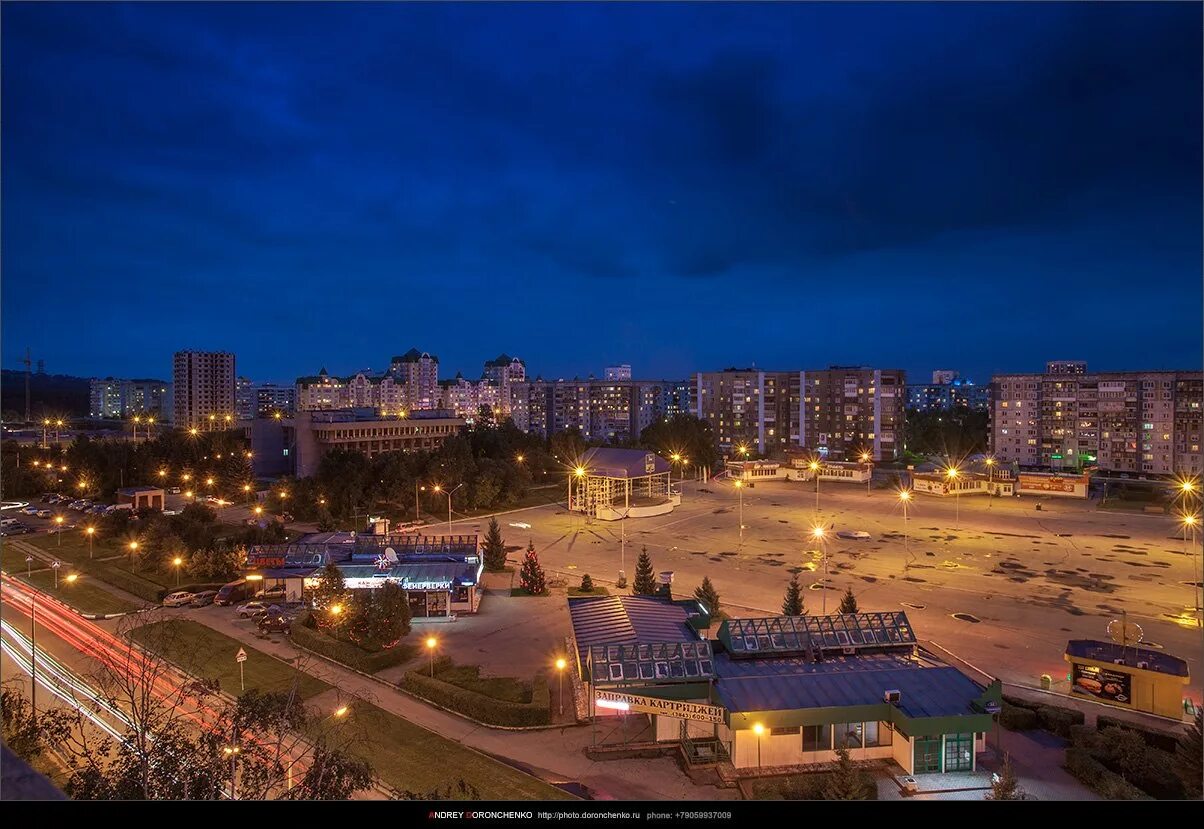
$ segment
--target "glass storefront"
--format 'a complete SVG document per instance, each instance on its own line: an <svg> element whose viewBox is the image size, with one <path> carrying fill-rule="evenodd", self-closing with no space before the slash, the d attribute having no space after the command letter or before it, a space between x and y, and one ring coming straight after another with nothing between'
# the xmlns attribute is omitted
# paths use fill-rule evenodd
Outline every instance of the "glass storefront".
<svg viewBox="0 0 1204 829"><path fill-rule="evenodd" d="M972 771L974 762L974 733L945 735L945 761L944 772Z"/></svg>
<svg viewBox="0 0 1204 829"><path fill-rule="evenodd" d="M914 774L937 773L941 772L942 740L940 736L933 738L916 738L914 744Z"/></svg>

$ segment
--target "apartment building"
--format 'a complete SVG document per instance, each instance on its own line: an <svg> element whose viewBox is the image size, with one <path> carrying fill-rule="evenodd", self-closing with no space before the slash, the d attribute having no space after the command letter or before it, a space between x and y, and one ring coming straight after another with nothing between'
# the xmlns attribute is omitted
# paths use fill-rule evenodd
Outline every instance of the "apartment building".
<svg viewBox="0 0 1204 829"><path fill-rule="evenodd" d="M906 376L903 370L832 366L826 370L800 372L799 377L800 396L797 445L832 460L855 461L865 452L869 451L874 461L891 461L901 457L906 401Z"/></svg>
<svg viewBox="0 0 1204 829"><path fill-rule="evenodd" d="M959 372L951 370L937 370L932 373L932 382L928 384L907 384L906 389L907 408L923 412L963 410L986 413L990 411L990 384L979 385L970 380L960 378Z"/></svg>
<svg viewBox="0 0 1204 829"><path fill-rule="evenodd" d="M94 378L90 382L90 417L106 419L121 419L134 415L151 415L161 422L168 422L172 416L172 384L162 380L150 379L120 379L108 377L103 379Z"/></svg>
<svg viewBox="0 0 1204 829"><path fill-rule="evenodd" d="M178 351L173 356L173 419L176 426L183 428L221 428L233 420L236 400L235 354L226 352Z"/></svg>
<svg viewBox="0 0 1204 829"><path fill-rule="evenodd" d="M372 375L362 372L345 377L332 376L323 367L317 375L297 378L294 393L295 407L297 411L337 410L351 408L372 408L384 415L404 415L410 411L405 387L391 375Z"/></svg>
<svg viewBox="0 0 1204 829"><path fill-rule="evenodd" d="M630 364L621 364L619 365L606 367L604 371L604 379L608 381L628 381L632 380L632 369Z"/></svg>
<svg viewBox="0 0 1204 829"><path fill-rule="evenodd" d="M412 349L403 355L393 357L388 374L403 386L405 391L404 405L410 411L436 409L439 405L438 356Z"/></svg>
<svg viewBox="0 0 1204 829"><path fill-rule="evenodd" d="M1000 461L1031 467L1076 470L1093 465L1104 471L1147 473L1158 475L1195 475L1201 472L1201 407L1204 400L1204 382L1200 371L1147 371L1090 373L1083 362L1050 362L1045 373L997 375L993 379L991 448Z"/></svg>
<svg viewBox="0 0 1204 829"><path fill-rule="evenodd" d="M692 381L691 410L695 416L709 422L721 452L729 455L743 446L762 455L780 453L790 446L793 434L792 419L792 385L797 385L798 372L764 371L753 368L741 369L729 368L722 371L695 374Z"/></svg>
<svg viewBox="0 0 1204 829"><path fill-rule="evenodd" d="M282 386L270 383L256 383L245 377L238 377L236 388L236 415L238 420L250 420L259 417L272 417L278 413L282 416L290 415L295 411L296 393L296 386Z"/></svg>
<svg viewBox="0 0 1204 829"><path fill-rule="evenodd" d="M527 433L548 437L551 419L552 390L554 386L540 376L532 380L513 382L510 388L510 410L509 415L519 429Z"/></svg>
<svg viewBox="0 0 1204 829"><path fill-rule="evenodd" d="M503 353L493 360L485 361L482 379L497 390L493 392L485 392L486 396L493 394L496 398L495 405L500 414L504 415L510 413L511 403L511 384L524 382L526 378L526 367L523 360Z"/></svg>

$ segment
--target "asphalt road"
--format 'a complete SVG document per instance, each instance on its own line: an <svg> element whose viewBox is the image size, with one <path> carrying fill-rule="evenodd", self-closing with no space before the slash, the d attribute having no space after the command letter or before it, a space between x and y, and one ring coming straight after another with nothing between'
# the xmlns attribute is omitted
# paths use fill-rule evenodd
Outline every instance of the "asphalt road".
<svg viewBox="0 0 1204 829"><path fill-rule="evenodd" d="M1106 639L1107 623L1123 614L1141 626L1146 643L1188 660L1193 678L1189 694L1200 704L1203 633L1193 613L1199 547L1185 549L1174 517L1098 510L1093 502L1044 499L1038 512L1033 498L990 499L971 495L959 501L915 493L906 520L895 492L821 481L818 513L812 483L759 483L743 496L744 540L740 543L738 494L728 481L712 481L704 485L687 482L684 504L668 516L626 521L626 556L622 556L620 523L587 520L560 507L536 507L499 516L507 544L523 546L533 539L545 568L561 572L572 582L588 571L595 581L613 582L623 565L630 581L640 547L647 545L656 571L674 571L674 594L689 595L705 575L711 578L730 616L778 613L791 568L800 568L809 613L832 612L846 587L852 587L862 611L905 609L921 639L933 641L972 665L1009 682L1034 686L1048 673L1063 691L1068 667L1062 656L1068 639ZM873 536L868 542L834 538L839 530L865 530ZM821 546L808 536L817 523L827 528L829 540ZM457 530L481 526L487 518L458 523ZM531 524L530 529L508 526L516 521ZM827 552L827 582L821 548Z"/></svg>

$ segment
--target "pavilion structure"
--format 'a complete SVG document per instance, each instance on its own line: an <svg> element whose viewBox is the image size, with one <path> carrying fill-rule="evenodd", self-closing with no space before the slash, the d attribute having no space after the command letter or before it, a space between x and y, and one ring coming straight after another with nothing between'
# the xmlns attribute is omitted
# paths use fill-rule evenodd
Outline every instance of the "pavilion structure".
<svg viewBox="0 0 1204 829"><path fill-rule="evenodd" d="M640 450L602 447L589 449L570 473L569 490L569 510L604 520L617 520L666 514L681 502L681 496L670 492L671 467L668 461L653 453Z"/></svg>

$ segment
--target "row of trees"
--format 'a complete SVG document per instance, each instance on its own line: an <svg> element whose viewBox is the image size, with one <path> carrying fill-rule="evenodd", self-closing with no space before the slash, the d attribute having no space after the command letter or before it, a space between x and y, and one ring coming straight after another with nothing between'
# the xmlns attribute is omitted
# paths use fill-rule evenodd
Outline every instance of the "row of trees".
<svg viewBox="0 0 1204 829"><path fill-rule="evenodd" d="M374 652L395 647L402 638L410 633L412 619L406 592L394 582L386 581L378 587L370 589L348 590L339 566L333 562L326 565L313 592L314 614L310 617L316 627L332 637L350 642L367 651Z"/></svg>

